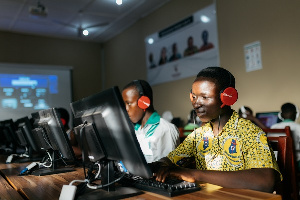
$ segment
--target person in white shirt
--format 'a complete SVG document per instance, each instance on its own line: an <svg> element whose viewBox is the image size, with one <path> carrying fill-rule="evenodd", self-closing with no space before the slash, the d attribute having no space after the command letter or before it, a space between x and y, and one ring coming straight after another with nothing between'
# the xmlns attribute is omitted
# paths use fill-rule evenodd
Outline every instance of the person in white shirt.
<svg viewBox="0 0 300 200"><path fill-rule="evenodd" d="M144 155L147 163L151 163L160 159L161 158L166 156L179 145L180 140L179 136L179 132L176 126L161 117L155 110L153 104L153 98L152 89L148 82L141 80L134 80L125 86L122 92L122 96L130 119L134 125L136 135Z"/></svg>
<svg viewBox="0 0 300 200"><path fill-rule="evenodd" d="M279 119L283 120L282 121L271 126L271 129L281 129L287 127L285 126L289 126L291 130L294 143L294 145L296 152L296 157L298 169L300 170L300 124L294 121L299 117L299 113L298 109L294 104L290 103L286 103L281 106L281 110L278 114Z"/></svg>

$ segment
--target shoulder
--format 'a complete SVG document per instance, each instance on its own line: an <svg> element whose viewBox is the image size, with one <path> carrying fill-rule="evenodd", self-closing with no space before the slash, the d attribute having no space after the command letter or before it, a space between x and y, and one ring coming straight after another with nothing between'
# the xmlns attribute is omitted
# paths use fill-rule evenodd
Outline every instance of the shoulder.
<svg viewBox="0 0 300 200"><path fill-rule="evenodd" d="M170 122L169 122L166 120L162 118L160 118L159 127L163 127L167 129L172 129L177 130L177 127L173 124Z"/></svg>
<svg viewBox="0 0 300 200"><path fill-rule="evenodd" d="M241 133L246 135L247 136L255 136L262 132L263 132L263 130L255 124L249 120L243 118L239 118L238 127L238 128Z"/></svg>

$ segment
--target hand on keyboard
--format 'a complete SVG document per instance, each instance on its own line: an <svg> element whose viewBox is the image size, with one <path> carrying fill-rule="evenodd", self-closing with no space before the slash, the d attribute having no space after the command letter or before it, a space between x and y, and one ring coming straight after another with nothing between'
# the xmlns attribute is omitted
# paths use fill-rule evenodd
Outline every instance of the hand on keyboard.
<svg viewBox="0 0 300 200"><path fill-rule="evenodd" d="M142 190L160 194L166 196L172 197L173 196L179 195L196 191L200 190L200 187L199 187L194 183L189 182L180 180L174 178L170 178L170 177L166 178L165 182L160 182L155 180L156 176L149 179L144 179L140 177L127 174L124 178L120 180L120 183L126 186L131 186Z"/></svg>

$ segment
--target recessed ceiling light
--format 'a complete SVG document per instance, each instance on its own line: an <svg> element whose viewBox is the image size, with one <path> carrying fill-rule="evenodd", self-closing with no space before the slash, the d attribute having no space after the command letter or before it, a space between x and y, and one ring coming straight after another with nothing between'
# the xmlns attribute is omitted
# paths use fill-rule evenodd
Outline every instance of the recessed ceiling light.
<svg viewBox="0 0 300 200"><path fill-rule="evenodd" d="M122 0L116 0L116 4L119 5L121 5L122 4Z"/></svg>
<svg viewBox="0 0 300 200"><path fill-rule="evenodd" d="M90 33L89 32L88 30L83 30L83 32L82 32L84 36L86 36Z"/></svg>

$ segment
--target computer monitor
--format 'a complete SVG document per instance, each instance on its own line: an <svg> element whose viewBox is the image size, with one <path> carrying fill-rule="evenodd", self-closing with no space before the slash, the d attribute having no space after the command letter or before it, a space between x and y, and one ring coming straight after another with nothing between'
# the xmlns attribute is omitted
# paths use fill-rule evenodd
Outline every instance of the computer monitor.
<svg viewBox="0 0 300 200"><path fill-rule="evenodd" d="M52 164L52 168L44 168L37 170L32 173L34 175L43 175L61 173L75 170L74 169L60 166L61 164L68 165L67 163L75 164L76 158L68 137L61 122L59 114L55 108L49 108L51 109L42 110L37 113L32 113L34 124L34 137L39 138L40 142L40 148L45 150L53 156L51 156Z"/></svg>
<svg viewBox="0 0 300 200"><path fill-rule="evenodd" d="M75 102L71 103L71 109L74 115L74 122L77 127L75 128L75 132L80 138L82 150L88 154L87 156L92 163L98 162L103 163L105 167L101 170L101 184L106 184L115 178L110 175L114 175L115 168L110 167L117 161L122 161L129 173L145 178L149 178L153 175L146 161L136 137L133 125L128 116L119 88L116 86ZM105 187L104 190L99 190L95 192L97 196L104 196L109 194L113 196L119 188L113 186L111 187ZM115 193L111 191L115 189Z"/></svg>
<svg viewBox="0 0 300 200"><path fill-rule="evenodd" d="M22 157L17 160L17 162L24 162L37 161L41 160L41 157L44 152L39 147L39 142L34 136L32 130L32 125L28 116L27 116L20 118L15 121L16 131L15 131L20 145L26 148L26 150L24 154L28 156L23 158Z"/></svg>
<svg viewBox="0 0 300 200"><path fill-rule="evenodd" d="M3 143L1 144L5 145L3 147L8 154L13 154L17 153L17 147L19 146L19 142L15 132L16 130L15 124L14 123L12 119L8 119L6 120L0 121L0 132Z"/></svg>
<svg viewBox="0 0 300 200"><path fill-rule="evenodd" d="M256 113L256 118L262 122L265 126L269 128L274 124L280 122L280 119L278 117L278 112L274 111L275 112L260 112Z"/></svg>

